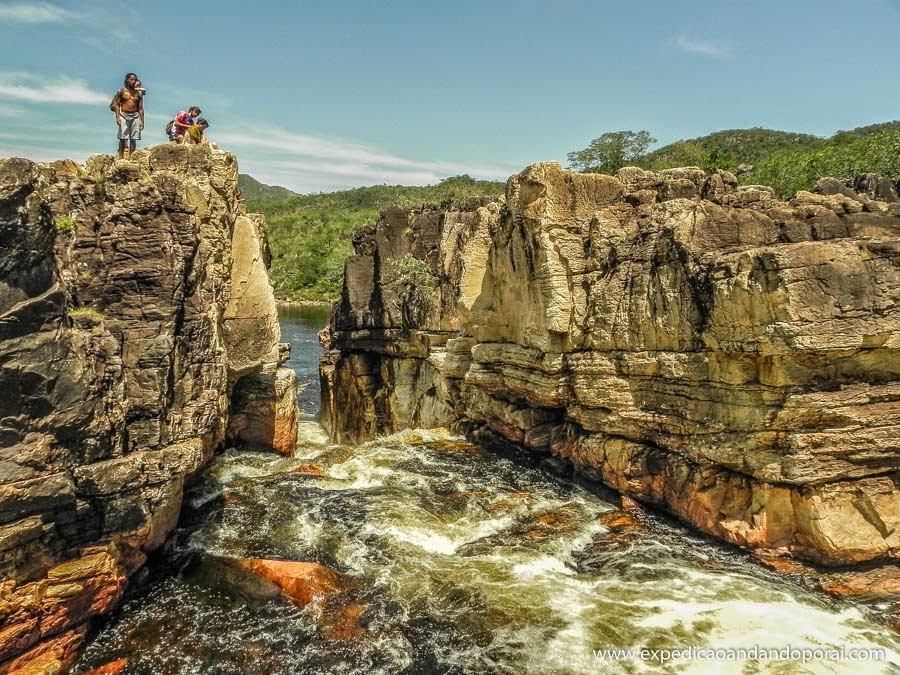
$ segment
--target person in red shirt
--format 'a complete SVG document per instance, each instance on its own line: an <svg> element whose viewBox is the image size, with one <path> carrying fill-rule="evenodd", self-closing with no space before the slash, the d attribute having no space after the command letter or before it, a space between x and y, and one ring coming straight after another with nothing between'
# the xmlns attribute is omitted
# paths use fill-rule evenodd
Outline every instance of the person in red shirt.
<svg viewBox="0 0 900 675"><path fill-rule="evenodd" d="M190 106L187 111L179 111L174 121L173 129L174 135L173 140L179 143L183 143L185 133L194 123L195 118L199 116L202 112L200 108L196 106Z"/></svg>

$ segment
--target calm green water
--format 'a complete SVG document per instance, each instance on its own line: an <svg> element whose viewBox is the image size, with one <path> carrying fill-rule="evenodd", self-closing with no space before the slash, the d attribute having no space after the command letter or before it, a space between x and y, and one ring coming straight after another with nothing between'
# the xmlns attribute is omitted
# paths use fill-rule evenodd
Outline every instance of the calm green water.
<svg viewBox="0 0 900 675"><path fill-rule="evenodd" d="M187 496L185 514L171 546L154 563L149 581L132 594L92 640L79 663L80 671L127 656L132 673L900 673L900 639L877 621L874 610L832 600L765 570L738 551L693 535L668 520L649 515L629 531L613 533L597 518L615 507L601 495L548 474L525 459L492 455L441 432L405 432L357 447L331 446L315 419L318 406L317 332L328 318L322 310L301 308L282 313L283 338L294 345L292 364L302 380L300 448L293 459L230 450L221 455ZM230 561L247 556L322 563L354 579L351 601L364 607L362 637L351 641L329 638L321 615L294 607L268 586L241 571ZM886 661L722 661L641 659L597 660L595 649L682 649L690 647L720 649L855 648L884 650ZM302 465L316 465L323 476L291 472Z"/></svg>

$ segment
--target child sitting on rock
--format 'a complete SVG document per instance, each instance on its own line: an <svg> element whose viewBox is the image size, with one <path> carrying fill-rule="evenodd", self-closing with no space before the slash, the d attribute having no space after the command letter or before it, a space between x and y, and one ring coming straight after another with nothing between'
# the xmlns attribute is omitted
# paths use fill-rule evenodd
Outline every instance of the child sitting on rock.
<svg viewBox="0 0 900 675"><path fill-rule="evenodd" d="M198 117L191 126L188 127L184 135L183 143L192 144L201 144L206 143L210 145L213 149L217 149L217 145L208 141L204 135L205 130L209 127L208 121L202 117Z"/></svg>

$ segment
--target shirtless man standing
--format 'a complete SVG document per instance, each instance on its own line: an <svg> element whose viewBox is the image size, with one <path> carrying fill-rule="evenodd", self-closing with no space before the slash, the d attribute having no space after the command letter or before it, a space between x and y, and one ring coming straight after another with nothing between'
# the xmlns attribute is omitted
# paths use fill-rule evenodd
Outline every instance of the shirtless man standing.
<svg viewBox="0 0 900 675"><path fill-rule="evenodd" d="M118 158L129 158L131 154L136 148L136 141L141 139L141 131L144 126L144 119L143 96L137 89L138 77L133 73L128 73L125 78L123 87L118 93L114 110L118 129L118 137L119 141L118 152Z"/></svg>

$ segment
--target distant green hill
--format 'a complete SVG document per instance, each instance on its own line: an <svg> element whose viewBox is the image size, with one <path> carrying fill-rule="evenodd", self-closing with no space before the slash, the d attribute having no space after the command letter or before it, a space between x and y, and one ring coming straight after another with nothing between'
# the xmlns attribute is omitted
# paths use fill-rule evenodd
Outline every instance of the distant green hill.
<svg viewBox="0 0 900 675"><path fill-rule="evenodd" d="M258 181L248 174L239 174L239 189L242 195L245 200L251 200L256 203L263 202L274 202L286 199L297 194L286 188L278 186L269 186Z"/></svg>
<svg viewBox="0 0 900 675"><path fill-rule="evenodd" d="M831 138L812 148L784 149L773 152L756 162L751 173L741 178L742 182L768 185L774 188L780 197L788 198L799 191L812 189L821 177L829 176L842 180L852 179L860 174L875 173L895 179L900 178L900 122L884 125L877 125L876 129L869 127L849 132L840 132Z"/></svg>
<svg viewBox="0 0 900 675"><path fill-rule="evenodd" d="M715 132L705 136L687 140L681 140L667 145L646 154L637 162L641 167L652 170L659 170L684 166L702 166L707 155L717 148L731 157L735 166L742 164L753 164L775 151L787 149L813 148L823 143L823 139L812 135L758 128L734 129Z"/></svg>
<svg viewBox="0 0 900 675"><path fill-rule="evenodd" d="M859 174L872 172L895 177L900 176L897 147L900 142L900 120L838 132L828 139L810 135L759 128L725 130L697 138L678 141L649 152L634 162L640 167L656 171L683 166L700 166L708 171L718 167L734 171L739 165L752 166L754 170L741 176L741 183L770 185L784 199L798 191L811 189L821 177L828 176L847 180Z"/></svg>
<svg viewBox="0 0 900 675"><path fill-rule="evenodd" d="M425 204L442 204L475 196L495 196L503 194L506 183L477 180L464 175L445 179L436 185L421 187L392 186L382 185L314 195L294 195L277 202L252 198L244 193L245 202L250 210L262 213L267 219L272 261L270 273L278 299L326 300L338 297L342 285L344 260L352 254L351 235L358 228L376 221L381 210L393 206L415 207Z"/></svg>
<svg viewBox="0 0 900 675"><path fill-rule="evenodd" d="M832 136L830 140L836 143L843 143L852 142L860 138L884 132L896 132L900 131L900 121L892 121L890 122L882 123L859 127L849 131L838 131Z"/></svg>

